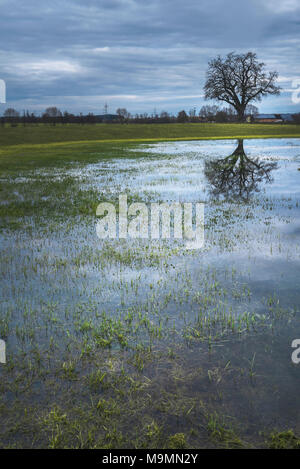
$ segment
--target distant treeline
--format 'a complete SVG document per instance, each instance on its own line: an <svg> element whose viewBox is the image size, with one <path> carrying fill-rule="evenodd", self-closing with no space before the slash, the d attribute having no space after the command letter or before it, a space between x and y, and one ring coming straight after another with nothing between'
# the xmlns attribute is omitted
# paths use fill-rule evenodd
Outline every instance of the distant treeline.
<svg viewBox="0 0 300 469"><path fill-rule="evenodd" d="M7 108L0 120L1 125L9 124L12 126L31 124L47 124L51 125L62 124L89 124L89 125L101 123L135 124L156 123L193 123L206 122L229 123L238 122L238 115L232 107L222 108L216 105L206 105L201 108L197 115L195 108L187 112L183 110L176 115L172 115L165 111L150 114L146 113L133 115L124 108L117 109L115 114L106 114L98 115L91 113L85 115L81 114L77 115L67 112L62 112L56 107L48 107L42 115L37 115L33 112L25 111L22 114L12 108ZM250 122L254 121L258 115L258 110L256 106L249 105L245 115L245 121ZM300 124L300 113L292 115L294 123Z"/></svg>

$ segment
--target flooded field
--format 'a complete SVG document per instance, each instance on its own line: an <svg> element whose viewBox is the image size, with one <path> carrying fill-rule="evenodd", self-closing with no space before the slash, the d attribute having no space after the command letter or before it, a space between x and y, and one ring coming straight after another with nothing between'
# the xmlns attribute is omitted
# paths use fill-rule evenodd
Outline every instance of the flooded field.
<svg viewBox="0 0 300 469"><path fill-rule="evenodd" d="M300 447L300 408L297 391L300 380L300 366L292 362L292 340L300 338L300 138L289 139L196 141L132 145L119 149L112 144L110 153L95 154L93 163L70 163L52 168L34 168L1 175L0 288L0 338L6 342L6 364L0 364L0 447L158 448L259 447ZM204 247L196 250L187 250L182 239L99 239L96 234L96 207L101 202L118 203L119 194L127 194L128 203L181 202L204 203Z"/></svg>

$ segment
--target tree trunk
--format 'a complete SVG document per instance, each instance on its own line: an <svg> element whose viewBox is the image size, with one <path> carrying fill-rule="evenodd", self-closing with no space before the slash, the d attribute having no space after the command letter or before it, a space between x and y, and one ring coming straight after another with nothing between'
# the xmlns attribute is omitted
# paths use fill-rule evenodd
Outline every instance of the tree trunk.
<svg viewBox="0 0 300 469"><path fill-rule="evenodd" d="M236 109L238 116L238 120L239 122L243 122L245 118L245 107L237 107Z"/></svg>

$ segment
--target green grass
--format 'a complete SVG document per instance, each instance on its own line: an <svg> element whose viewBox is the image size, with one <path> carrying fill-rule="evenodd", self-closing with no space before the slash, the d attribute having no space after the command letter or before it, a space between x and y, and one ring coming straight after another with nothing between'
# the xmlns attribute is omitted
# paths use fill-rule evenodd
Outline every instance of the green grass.
<svg viewBox="0 0 300 469"><path fill-rule="evenodd" d="M269 446L272 449L299 449L300 447L300 439L294 434L293 430L286 430L288 431L279 432L275 432L270 435Z"/></svg>
<svg viewBox="0 0 300 469"><path fill-rule="evenodd" d="M47 125L38 125L11 127L7 126L0 128L0 170L10 172L35 169L41 167L54 167L77 163L91 163L104 158L112 158L145 156L137 147L137 143L149 143L157 141L188 140L217 139L295 137L300 137L300 126L294 125L235 124L150 124L132 125L110 124L84 125L70 124L53 126ZM135 152L131 154L123 150L127 148L136 148Z"/></svg>
<svg viewBox="0 0 300 469"><path fill-rule="evenodd" d="M55 126L41 124L15 127L6 126L0 129L0 146L43 144L70 142L78 142L85 143L88 141L99 141L108 140L112 141L132 140L136 141L147 140L194 139L229 138L233 138L242 137L246 138L265 137L300 137L300 125L231 124L131 124L127 125L117 124L102 124L90 125L68 124L64 125L60 124Z"/></svg>

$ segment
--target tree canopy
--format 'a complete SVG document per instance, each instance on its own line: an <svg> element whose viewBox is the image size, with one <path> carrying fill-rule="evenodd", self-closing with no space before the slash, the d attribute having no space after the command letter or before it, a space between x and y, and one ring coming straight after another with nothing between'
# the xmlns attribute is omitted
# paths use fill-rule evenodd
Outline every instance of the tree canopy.
<svg viewBox="0 0 300 469"><path fill-rule="evenodd" d="M220 56L210 61L209 60L205 86L204 87L206 99L215 99L219 101L223 101L234 107L238 115L239 120L243 120L246 108L250 102L260 101L263 96L272 95L276 95L280 93L280 87L276 86L276 80L279 74L275 71L266 72L264 63L258 61L255 53L249 52L242 54L236 54L232 51L224 59Z"/></svg>

